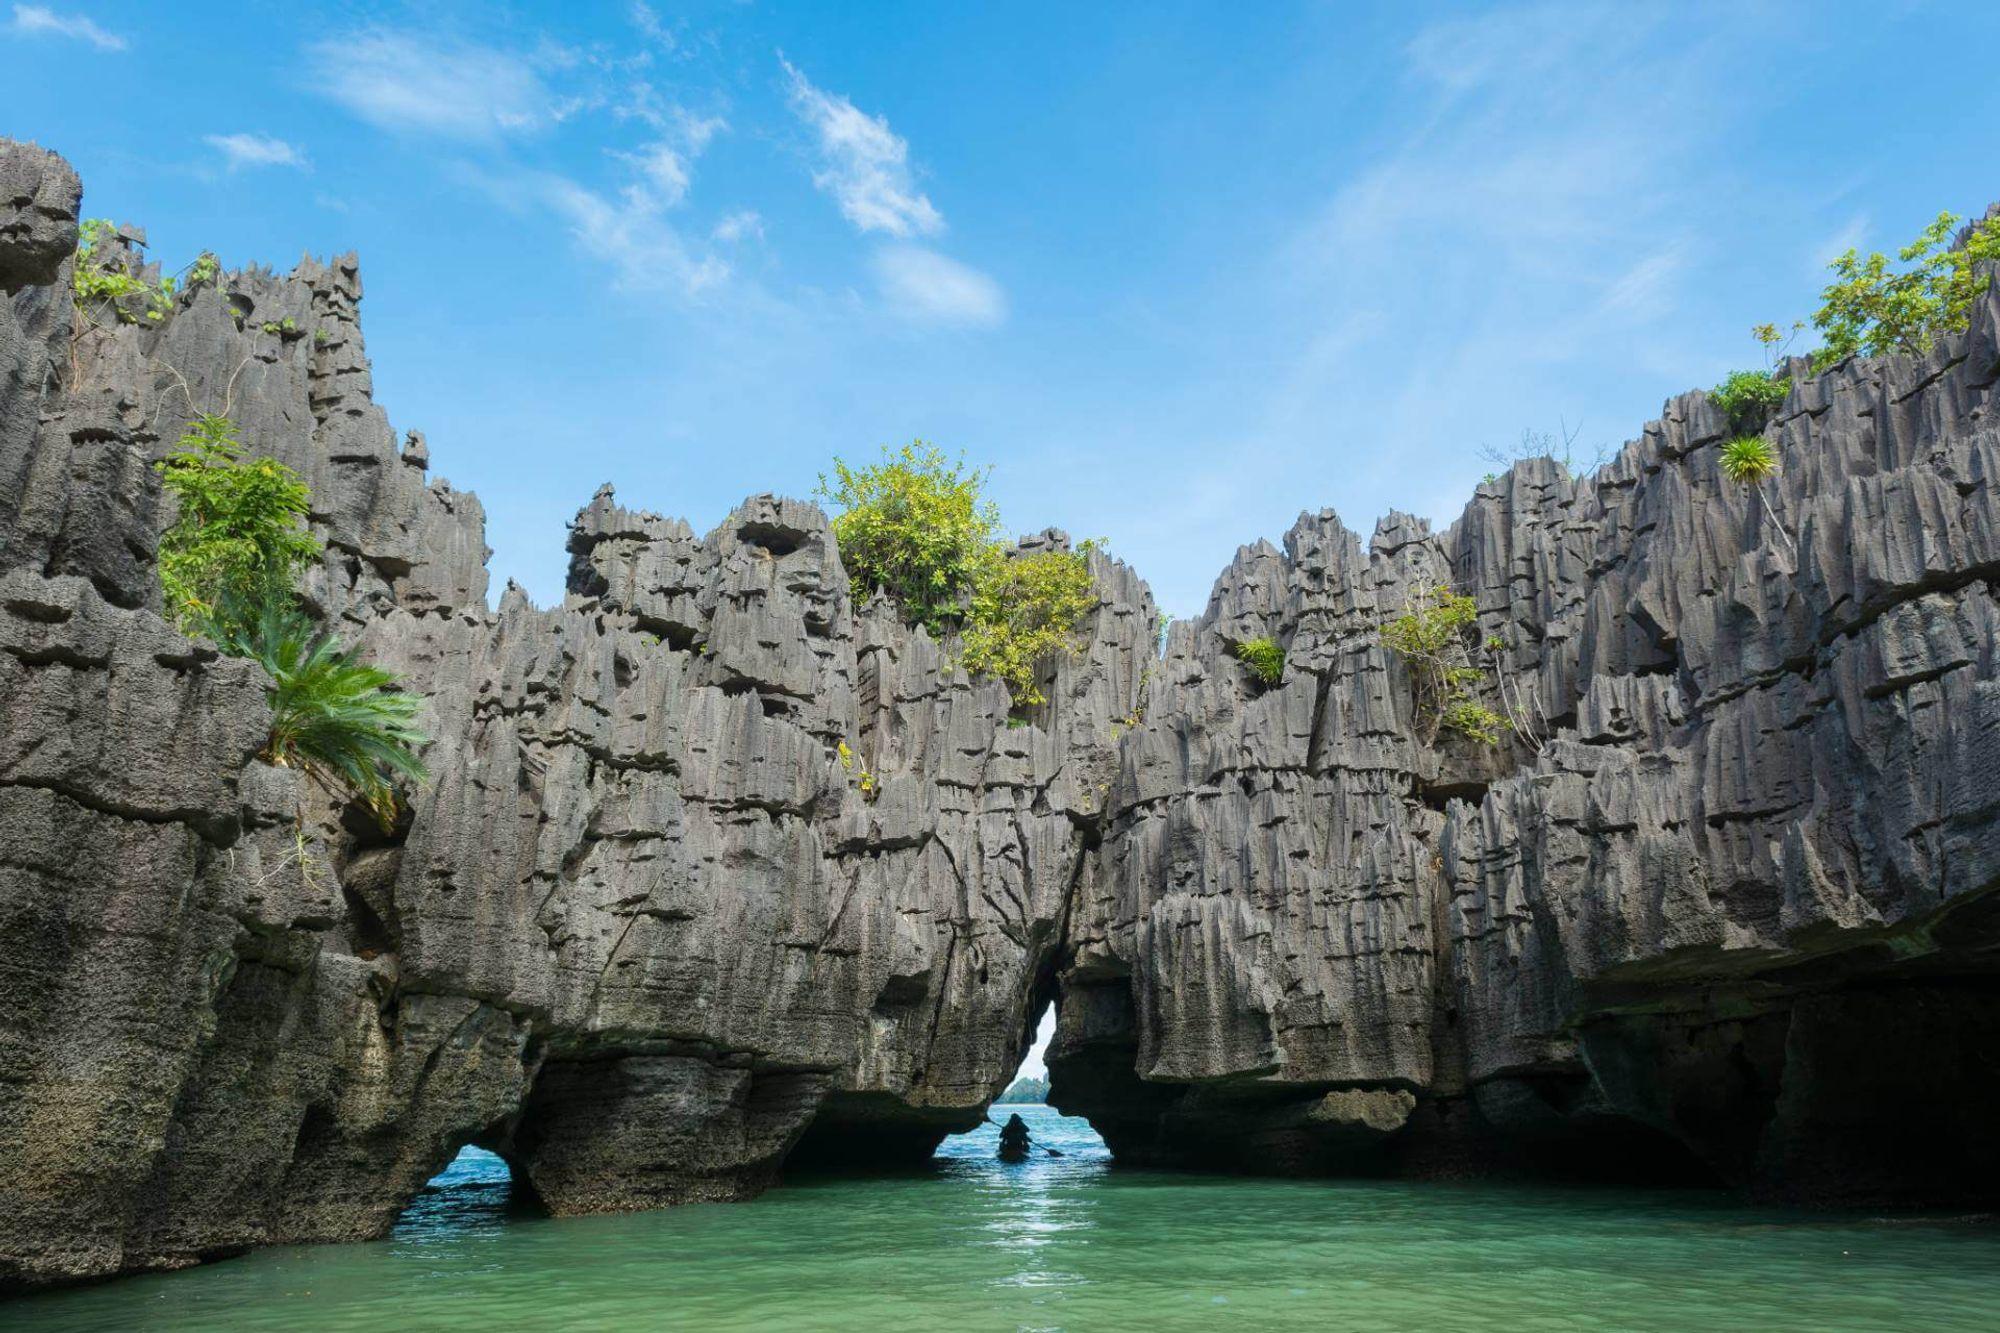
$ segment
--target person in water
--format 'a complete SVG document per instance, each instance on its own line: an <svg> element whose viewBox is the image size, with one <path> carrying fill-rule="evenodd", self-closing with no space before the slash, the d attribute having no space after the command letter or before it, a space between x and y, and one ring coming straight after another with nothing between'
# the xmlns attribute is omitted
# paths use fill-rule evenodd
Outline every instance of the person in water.
<svg viewBox="0 0 2000 1333"><path fill-rule="evenodd" d="M1029 1155L1030 1135L1028 1127L1017 1113L1010 1115L1008 1122L1000 1129L998 1156L1004 1160L1023 1160Z"/></svg>

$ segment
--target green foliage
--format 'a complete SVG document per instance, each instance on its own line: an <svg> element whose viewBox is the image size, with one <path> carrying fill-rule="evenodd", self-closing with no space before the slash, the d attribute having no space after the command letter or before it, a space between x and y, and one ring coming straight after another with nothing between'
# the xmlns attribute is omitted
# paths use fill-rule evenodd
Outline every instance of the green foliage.
<svg viewBox="0 0 2000 1333"><path fill-rule="evenodd" d="M203 284L219 285L221 273L219 258L212 252L204 252L189 266L186 277L186 286L189 291Z"/></svg>
<svg viewBox="0 0 2000 1333"><path fill-rule="evenodd" d="M1778 467L1778 454L1772 442L1760 435L1741 435L1723 445L1719 459L1720 469L1729 480L1742 484L1756 484L1776 474Z"/></svg>
<svg viewBox="0 0 2000 1333"><path fill-rule="evenodd" d="M267 322L262 325L262 331L267 334L283 337L289 340L299 335L295 320L288 316L281 321L275 322Z"/></svg>
<svg viewBox="0 0 2000 1333"><path fill-rule="evenodd" d="M1712 400L1735 431L1760 430L1790 393L1790 383L1767 372L1744 370L1732 373L1709 393Z"/></svg>
<svg viewBox="0 0 2000 1333"><path fill-rule="evenodd" d="M309 489L292 469L271 459L244 459L235 424L229 418L208 413L191 423L175 451L156 464L166 489L177 497L180 512L159 543L159 566L167 614L181 629L216 635L234 629L235 608L256 607L289 598L299 573L319 554L320 546L305 527Z"/></svg>
<svg viewBox="0 0 2000 1333"><path fill-rule="evenodd" d="M1472 664L1466 642L1467 632L1476 626L1476 605L1471 597L1453 593L1441 584L1416 588L1403 613L1384 624L1381 633L1382 643L1403 660L1414 685L1417 727L1424 744L1434 744L1440 729L1452 730L1483 744L1497 744L1503 732L1512 728L1507 718L1480 703L1477 692L1485 674Z"/></svg>
<svg viewBox="0 0 2000 1333"><path fill-rule="evenodd" d="M78 308L109 302L120 321L136 324L141 313L148 322L160 322L171 309L175 281L170 277L162 278L157 285L145 283L111 262L106 252L106 243L116 237L116 225L105 219L87 219L80 225L80 238L73 269L73 292ZM141 305L137 314L128 303L128 298L140 298Z"/></svg>
<svg viewBox="0 0 2000 1333"><path fill-rule="evenodd" d="M961 641L961 664L970 674L992 674L1008 685L1015 707L1030 707L1046 702L1036 678L1037 664L1050 655L1076 651L1077 628L1098 603L1086 552L1043 551L1009 556L994 547L975 576L968 618Z"/></svg>
<svg viewBox="0 0 2000 1333"><path fill-rule="evenodd" d="M1036 682L1036 666L1050 654L1077 651L1077 628L1097 603L1087 557L1095 542L1081 542L1079 551L1011 554L1001 540L998 508L982 496L985 475L919 441L895 451L884 448L881 462L857 469L836 458L832 480L823 474L815 494L838 509L831 523L849 575L864 587L884 589L900 603L906 618L940 637L955 629L960 635L960 663L970 674L991 674L1006 683L1018 708L1046 702Z"/></svg>
<svg viewBox="0 0 2000 1333"><path fill-rule="evenodd" d="M1282 679L1285 662L1285 651L1274 641L1266 636L1236 644L1235 654L1259 681L1267 685L1274 685Z"/></svg>
<svg viewBox="0 0 2000 1333"><path fill-rule="evenodd" d="M1814 369L1824 369L1853 354L1878 355L1895 352L1919 355L1928 352L1938 336L1967 328L1971 305L1982 287L1974 269L1980 262L2000 260L2000 218L1976 223L1966 246L1956 250L1948 248L1958 217L1944 212L1896 256L1904 268L1891 272L1891 261L1878 251L1862 259L1852 247L1829 266L1836 279L1822 291L1822 305L1812 318L1825 343L1814 355Z"/></svg>
<svg viewBox="0 0 2000 1333"><path fill-rule="evenodd" d="M854 752L842 739L837 744L837 755L844 772L858 776L857 787L865 799L871 801L875 798L879 785L874 774L858 760Z"/></svg>
<svg viewBox="0 0 2000 1333"><path fill-rule="evenodd" d="M425 781L428 775L415 752L430 739L414 725L422 699L394 688L394 674L359 661L355 650L342 650L333 635L318 633L287 592L265 597L254 607L233 610L216 626L215 641L224 652L258 661L273 679L267 693L273 720L262 758L277 765L300 768L331 788L338 785L361 799L386 829L393 824L398 802L396 780Z"/></svg>
<svg viewBox="0 0 2000 1333"><path fill-rule="evenodd" d="M999 529L998 507L982 498L984 475L948 460L940 451L919 441L894 452L884 447L882 463L855 469L836 458L832 483L823 473L815 494L840 509L831 523L849 575L868 588L882 588L901 603L906 617L940 636L947 623L964 617L977 578L991 563Z"/></svg>

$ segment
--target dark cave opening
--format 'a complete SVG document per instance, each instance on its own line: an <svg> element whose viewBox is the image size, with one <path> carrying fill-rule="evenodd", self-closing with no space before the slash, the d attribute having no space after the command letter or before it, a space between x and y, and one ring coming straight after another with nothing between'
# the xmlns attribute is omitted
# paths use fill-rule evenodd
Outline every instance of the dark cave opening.
<svg viewBox="0 0 2000 1333"><path fill-rule="evenodd" d="M886 1092L836 1091L828 1094L802 1136L783 1161L784 1176L818 1176L930 1170L941 1158L957 1154L946 1146L954 1136L991 1133L996 1120L1005 1118L998 1098L1030 1071L1046 1081L1045 1055L1055 1032L1057 1013L1053 972L1040 982L1015 1047L1014 1070L991 1094L994 1100L976 1107L914 1108ZM900 1009L920 1004L923 990L891 986L877 1005Z"/></svg>

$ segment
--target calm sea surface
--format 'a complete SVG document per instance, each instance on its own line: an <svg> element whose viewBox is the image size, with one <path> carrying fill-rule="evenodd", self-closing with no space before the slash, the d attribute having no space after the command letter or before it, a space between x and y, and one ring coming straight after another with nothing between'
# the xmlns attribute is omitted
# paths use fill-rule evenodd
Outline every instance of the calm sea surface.
<svg viewBox="0 0 2000 1333"><path fill-rule="evenodd" d="M1116 1170L1087 1124L1020 1107L1038 1139L1066 1154L1011 1167L993 1160L994 1129L948 1141L935 1171L915 1176L792 1182L749 1205L708 1205L637 1215L554 1220L509 1214L506 1172L496 1158L469 1151L431 1185L386 1242L274 1249L179 1273L146 1276L0 1304L0 1327L12 1330L279 1330L646 1330L650 1329L1115 1330L1242 1328L1346 1330L2000 1330L2000 1224L1765 1214L1704 1194L1364 1182L1243 1180Z"/></svg>

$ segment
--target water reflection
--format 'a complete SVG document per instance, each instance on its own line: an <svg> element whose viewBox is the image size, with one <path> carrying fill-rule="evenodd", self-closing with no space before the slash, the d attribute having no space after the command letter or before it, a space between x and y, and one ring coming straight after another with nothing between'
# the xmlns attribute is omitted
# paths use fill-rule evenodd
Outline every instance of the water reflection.
<svg viewBox="0 0 2000 1333"><path fill-rule="evenodd" d="M1980 1225L1883 1224L1873 1219L1757 1213L1720 1196L1382 1181L1248 1180L1116 1170L1089 1129L1028 1108L1034 1138L1065 1155L1003 1165L992 1127L947 1142L934 1172L914 1176L799 1179L748 1205L706 1205L611 1217L524 1219L513 1210L504 1165L484 1153L465 1156L428 1188L386 1243L273 1249L214 1265L12 1302L3 1309L7 1329L318 1332L388 1327L429 1330L857 1329L1210 1329L1216 1326L1366 1330L1730 1330L1991 1329L2000 1326L2000 1230Z"/></svg>
<svg viewBox="0 0 2000 1333"><path fill-rule="evenodd" d="M1064 1118L1046 1106L1018 1105L994 1108L996 1117L1018 1112L1029 1126L1032 1148L1028 1161L1004 1163L997 1159L999 1128L991 1121L970 1133L949 1138L938 1152L945 1172L973 1186L987 1215L979 1228L984 1245L1004 1256L1010 1267L987 1278L986 1287L1034 1291L1044 1300L1060 1300L1066 1291L1087 1285L1086 1273L1066 1259L1084 1235L1097 1226L1098 1183L1110 1167L1110 1153L1085 1120Z"/></svg>

